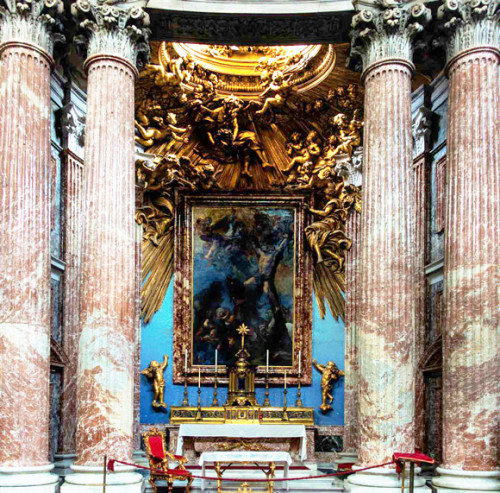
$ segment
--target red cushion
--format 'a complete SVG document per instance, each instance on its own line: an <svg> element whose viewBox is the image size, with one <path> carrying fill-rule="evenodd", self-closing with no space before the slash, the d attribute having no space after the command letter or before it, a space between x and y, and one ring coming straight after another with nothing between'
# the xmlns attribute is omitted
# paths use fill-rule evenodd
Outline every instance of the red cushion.
<svg viewBox="0 0 500 493"><path fill-rule="evenodd" d="M393 460L397 461L400 460L406 460L416 462L422 462L432 464L435 462L434 459L424 454L420 453L394 453L393 458Z"/></svg>
<svg viewBox="0 0 500 493"><path fill-rule="evenodd" d="M191 474L189 471L181 469L169 469L168 468L167 473L173 475L190 476Z"/></svg>
<svg viewBox="0 0 500 493"><path fill-rule="evenodd" d="M353 467L355 463L351 462L353 463L340 463L337 465L337 469L340 470L352 470Z"/></svg>
<svg viewBox="0 0 500 493"><path fill-rule="evenodd" d="M180 455L173 455L173 456L176 460L187 459L184 456Z"/></svg>
<svg viewBox="0 0 500 493"><path fill-rule="evenodd" d="M164 459L165 457L163 442L162 437L160 436L151 436L147 439L149 439L149 445L151 452L152 456L159 459Z"/></svg>

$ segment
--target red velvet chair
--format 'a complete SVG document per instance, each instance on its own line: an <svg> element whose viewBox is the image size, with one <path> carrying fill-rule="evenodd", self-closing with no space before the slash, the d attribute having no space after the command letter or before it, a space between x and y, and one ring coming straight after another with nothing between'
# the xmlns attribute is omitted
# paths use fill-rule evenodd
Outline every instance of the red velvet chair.
<svg viewBox="0 0 500 493"><path fill-rule="evenodd" d="M187 481L186 492L190 493L190 488L193 481L191 473L184 468L184 463L188 462L188 459L182 456L174 455L166 450L165 441L165 433L154 427L142 434L151 470L149 481L155 493L157 493L156 481L161 480L165 480L168 485L168 492L172 493L173 489L173 482L176 480L183 480ZM170 468L169 461L174 461L178 464L173 468Z"/></svg>

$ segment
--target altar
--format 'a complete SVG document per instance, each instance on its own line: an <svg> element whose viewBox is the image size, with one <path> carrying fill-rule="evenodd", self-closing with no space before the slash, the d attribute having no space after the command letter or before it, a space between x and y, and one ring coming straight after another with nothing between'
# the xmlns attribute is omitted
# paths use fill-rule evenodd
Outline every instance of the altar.
<svg viewBox="0 0 500 493"><path fill-rule="evenodd" d="M309 462L314 462L315 429L313 425L299 425L289 424L283 425L227 424L209 424L187 423L179 425L166 425L169 449L178 454L181 450L183 455L188 457L191 462L198 462L203 452L244 451L282 452L289 453L294 463Z"/></svg>
<svg viewBox="0 0 500 493"><path fill-rule="evenodd" d="M291 439L296 439L298 442L298 457L300 461L305 461L307 457L306 436L306 429L304 425L276 425L242 424L227 424L207 426L203 424L181 424L179 428L176 450L176 455L184 455L184 438L230 438L237 441L234 444L234 449L238 449L260 451L264 450L273 451L273 439L278 439L279 443L283 443ZM232 445L228 445L228 441L224 441L218 450L231 450Z"/></svg>

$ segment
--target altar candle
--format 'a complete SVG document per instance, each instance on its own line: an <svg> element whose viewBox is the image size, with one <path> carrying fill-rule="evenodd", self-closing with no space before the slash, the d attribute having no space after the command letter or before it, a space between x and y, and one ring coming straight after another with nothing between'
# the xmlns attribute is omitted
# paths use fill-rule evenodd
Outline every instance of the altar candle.
<svg viewBox="0 0 500 493"><path fill-rule="evenodd" d="M186 373L187 373L188 363L188 352L186 348L185 350L185 368L184 368Z"/></svg>
<svg viewBox="0 0 500 493"><path fill-rule="evenodd" d="M301 350L299 350L298 361L298 372L300 376L301 373Z"/></svg>
<svg viewBox="0 0 500 493"><path fill-rule="evenodd" d="M266 373L270 372L269 371L269 350L267 350L266 353Z"/></svg>
<svg viewBox="0 0 500 493"><path fill-rule="evenodd" d="M288 388L287 387L287 373L285 369L284 376L284 389Z"/></svg>
<svg viewBox="0 0 500 493"><path fill-rule="evenodd" d="M201 368L199 368L198 371L198 388L202 387L201 386Z"/></svg>
<svg viewBox="0 0 500 493"><path fill-rule="evenodd" d="M215 372L217 375L218 359L218 351L219 350L215 349Z"/></svg>

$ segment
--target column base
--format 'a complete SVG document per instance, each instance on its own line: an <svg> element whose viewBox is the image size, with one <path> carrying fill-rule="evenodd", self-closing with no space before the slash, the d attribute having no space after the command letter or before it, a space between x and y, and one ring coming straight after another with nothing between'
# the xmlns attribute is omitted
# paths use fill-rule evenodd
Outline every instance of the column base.
<svg viewBox="0 0 500 493"><path fill-rule="evenodd" d="M401 483L403 483L394 470L373 469L368 471L361 472L351 476L345 481L345 490L352 493L402 493ZM424 479L415 475L414 486L414 491L420 493L431 492L431 488L427 487ZM405 479L405 487L404 491L409 491L409 471L407 467ZM419 468L414 471L418 474ZM354 470L357 469L355 465Z"/></svg>
<svg viewBox="0 0 500 493"><path fill-rule="evenodd" d="M51 472L54 467L53 463L43 466L9 467L0 467L0 489L2 493L54 493L58 485L59 477Z"/></svg>
<svg viewBox="0 0 500 493"><path fill-rule="evenodd" d="M439 467L435 470L441 475L432 478L432 484L438 493L463 493L469 491L493 491L500 492L500 470L494 471L467 471L447 469Z"/></svg>
<svg viewBox="0 0 500 493"><path fill-rule="evenodd" d="M71 466L76 458L76 454L55 454L54 459L54 474L56 474L60 477L64 478L66 475L71 473Z"/></svg>
<svg viewBox="0 0 500 493"><path fill-rule="evenodd" d="M103 467L91 466L71 465L73 473L66 476L65 481L61 486L60 493L102 493L103 489ZM126 466L121 467L115 466L115 472L108 472L106 476L106 493L142 493L144 490L144 481L142 475L136 472L135 468Z"/></svg>

